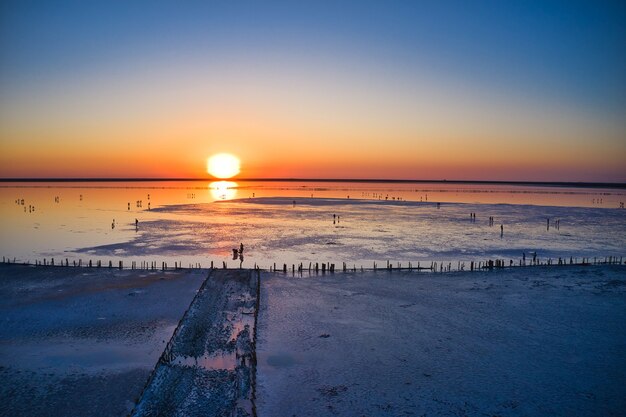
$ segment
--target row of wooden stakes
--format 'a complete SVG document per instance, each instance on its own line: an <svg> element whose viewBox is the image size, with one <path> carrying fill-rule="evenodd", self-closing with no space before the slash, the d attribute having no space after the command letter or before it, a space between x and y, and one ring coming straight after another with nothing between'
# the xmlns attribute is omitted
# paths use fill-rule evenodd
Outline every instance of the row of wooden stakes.
<svg viewBox="0 0 626 417"><path fill-rule="evenodd" d="M470 271L520 266L567 265L623 264L623 257L609 256L602 258L564 258L540 260L534 259L528 262L521 259L516 264L511 258L507 262L502 259L466 262L460 261L455 264L451 262L432 262L423 267L420 261L415 264L409 262L403 265L400 261L395 265L388 260L383 267L374 262L371 268L361 266L357 268L356 263L351 267L344 261L340 269L344 272L391 270L446 272L453 271L456 265L456 271ZM46 266L80 267L99 268L107 267L121 270L125 268L124 261L120 260L115 264L110 259L106 265L100 259L94 262L90 260L83 265L82 260L72 260L71 265L68 259L55 262L54 258L44 259L40 261L36 260L34 264L27 262L18 262L25 265ZM286 263L277 266L276 262L268 268L270 272L281 272L286 273L290 270L294 273L335 273L337 269L334 263L309 262L307 267L302 263L292 264L290 269ZM130 261L126 269L157 270L202 269L201 263L191 263L184 267L181 262L174 262L173 268L166 262L144 261L140 262ZM2 264L16 264L18 260L3 257ZM222 261L222 269L228 269L227 262ZM253 269L258 271L263 269L255 263ZM216 269L215 263L211 261L209 269ZM241 264L237 269L243 269Z"/></svg>

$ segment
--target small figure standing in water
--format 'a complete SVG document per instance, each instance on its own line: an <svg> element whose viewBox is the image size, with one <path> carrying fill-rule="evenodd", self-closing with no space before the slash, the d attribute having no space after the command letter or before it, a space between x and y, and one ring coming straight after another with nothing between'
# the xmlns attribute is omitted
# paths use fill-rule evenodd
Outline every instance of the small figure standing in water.
<svg viewBox="0 0 626 417"><path fill-rule="evenodd" d="M113 230L115 227L115 219L113 219L111 227Z"/></svg>
<svg viewBox="0 0 626 417"><path fill-rule="evenodd" d="M503 237L503 225L502 223L500 227L501 229L501 237Z"/></svg>
<svg viewBox="0 0 626 417"><path fill-rule="evenodd" d="M336 214L333 214L333 224L336 224Z"/></svg>
<svg viewBox="0 0 626 417"><path fill-rule="evenodd" d="M235 248L232 249L233 253L233 258L231 259L235 260L239 259L240 261L240 269L242 266L242 264L244 260L244 256L243 254L244 250L244 246L243 243L240 243L240 245L239 249Z"/></svg>
<svg viewBox="0 0 626 417"><path fill-rule="evenodd" d="M547 224L546 222L547 226L547 230L549 230L550 226L550 220L551 219L547 218Z"/></svg>
<svg viewBox="0 0 626 417"><path fill-rule="evenodd" d="M136 220L135 218L135 225L137 230L138 226L138 222L139 223L137 218Z"/></svg>
<svg viewBox="0 0 626 417"><path fill-rule="evenodd" d="M296 205L296 201L294 199L293 201L293 207L297 206Z"/></svg>

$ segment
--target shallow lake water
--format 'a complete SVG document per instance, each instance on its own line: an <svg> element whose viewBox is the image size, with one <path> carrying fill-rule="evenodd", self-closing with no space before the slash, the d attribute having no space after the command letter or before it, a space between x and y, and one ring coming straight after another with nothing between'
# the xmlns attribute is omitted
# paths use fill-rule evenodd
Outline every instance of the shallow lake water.
<svg viewBox="0 0 626 417"><path fill-rule="evenodd" d="M240 260L232 260L232 249L244 244L243 267L303 264L329 262L352 267L383 265L387 262L415 263L475 261L498 257L516 262L535 253L542 260L551 258L623 256L626 245L626 211L619 206L626 200L626 189L612 189L494 184L317 182L213 182L191 181L151 182L130 182L3 183L0 187L1 228L0 255L19 262L51 261L96 262L141 266L152 263L208 266L212 262L218 265L239 266Z"/></svg>

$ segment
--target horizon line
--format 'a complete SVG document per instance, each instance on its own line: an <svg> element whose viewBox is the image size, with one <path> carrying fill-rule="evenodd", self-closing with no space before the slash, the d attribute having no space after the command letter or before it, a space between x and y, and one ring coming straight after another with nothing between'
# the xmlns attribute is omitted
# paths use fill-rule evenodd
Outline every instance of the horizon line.
<svg viewBox="0 0 626 417"><path fill-rule="evenodd" d="M524 185L547 186L569 186L591 188L626 188L626 182L598 182L576 181L531 181L509 180L464 180L456 179L452 180L442 179L435 180L431 179L406 179L362 178L297 178L293 177L283 178L278 177L268 178L240 178L218 179L193 177L189 178L147 177L75 177L59 177L57 178L0 178L0 182L42 182L46 183L53 182L143 182L174 181L178 182L189 181L237 181L260 182L321 182L338 183L342 182L365 183L425 183L478 184Z"/></svg>

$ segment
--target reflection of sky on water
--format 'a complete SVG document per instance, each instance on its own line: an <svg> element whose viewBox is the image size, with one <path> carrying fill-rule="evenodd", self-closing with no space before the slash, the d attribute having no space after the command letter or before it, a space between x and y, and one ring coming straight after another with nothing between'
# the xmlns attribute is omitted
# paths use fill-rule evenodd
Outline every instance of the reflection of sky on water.
<svg viewBox="0 0 626 417"><path fill-rule="evenodd" d="M626 245L626 211L613 208L626 198L623 190L553 189L545 187L463 186L449 184L247 183L172 182L168 183L137 183L55 184L33 187L0 187L0 205L2 228L0 255L30 261L47 257L74 259L156 261L208 264L212 260L221 264L242 241L246 246L246 265L326 261L369 264L374 260L414 261L480 259L497 256L517 258L524 252L536 250L543 256L590 256L621 255ZM545 231L546 217L561 220L561 229ZM469 223L469 212L477 212L477 223ZM496 227L489 227L486 218L495 216ZM332 225L332 214L340 215L340 223ZM14 203L17 198L26 200L24 206ZM258 198L287 196L284 200ZM502 222L505 233L501 239L499 226ZM438 211L434 201L445 202ZM468 204L445 204L449 200ZM531 206L543 201L549 206ZM588 207L559 207L568 204ZM35 212L29 212L28 205L35 206ZM138 230L133 226L136 218L139 222ZM117 227L110 228L113 218ZM243 200L226 201L235 197Z"/></svg>

